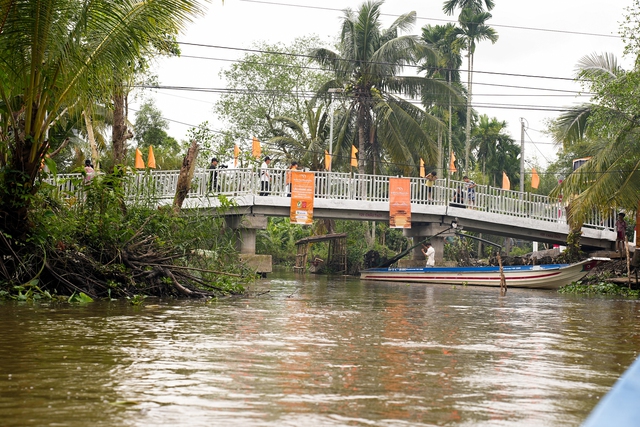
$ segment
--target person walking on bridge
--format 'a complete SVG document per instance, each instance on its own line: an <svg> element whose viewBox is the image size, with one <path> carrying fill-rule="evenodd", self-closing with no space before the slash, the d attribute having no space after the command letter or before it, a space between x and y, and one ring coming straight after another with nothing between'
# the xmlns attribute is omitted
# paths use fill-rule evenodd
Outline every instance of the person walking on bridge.
<svg viewBox="0 0 640 427"><path fill-rule="evenodd" d="M261 166L260 171L261 190L259 194L261 196L265 196L269 195L270 189L270 180L269 165L272 159L268 156L266 156Z"/></svg>

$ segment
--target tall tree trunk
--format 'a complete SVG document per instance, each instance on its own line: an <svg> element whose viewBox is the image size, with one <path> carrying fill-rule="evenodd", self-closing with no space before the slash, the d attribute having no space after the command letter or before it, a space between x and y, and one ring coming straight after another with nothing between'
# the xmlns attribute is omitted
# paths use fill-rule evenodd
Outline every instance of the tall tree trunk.
<svg viewBox="0 0 640 427"><path fill-rule="evenodd" d="M443 145L442 130L439 126L438 131L438 138L437 145L438 143L437 165L437 175L442 178L442 170L443 158L442 147ZM425 174L429 172L425 171L424 171Z"/></svg>
<svg viewBox="0 0 640 427"><path fill-rule="evenodd" d="M449 102L448 111L449 115L448 126L448 155L453 152L452 141L452 107L451 94L449 94ZM450 87L451 85L451 70L449 70L449 81L448 83ZM444 177L443 171L438 171L438 176L443 177ZM444 165L443 163L443 167L444 169Z"/></svg>
<svg viewBox="0 0 640 427"><path fill-rule="evenodd" d="M358 131L358 167L358 171L361 175L365 173L365 161L366 141L368 133L366 127L366 120L365 116L364 107L359 107L357 123Z"/></svg>
<svg viewBox="0 0 640 427"><path fill-rule="evenodd" d="M85 125L87 130L87 136L89 141L91 152L91 158L94 163L94 168L99 171L99 161L97 145L95 139L94 131L93 126L93 118L92 113L90 109L84 109L83 113L85 121Z"/></svg>
<svg viewBox="0 0 640 427"><path fill-rule="evenodd" d="M471 50L471 45L469 45L468 56L468 85L467 108L466 126L465 133L466 138L465 145L465 174L469 174L470 146L471 115L472 89L473 56Z"/></svg>
<svg viewBox="0 0 640 427"><path fill-rule="evenodd" d="M183 160L178 179L173 205L175 214L181 210L184 201L191 187L191 184L195 168L197 155L199 148L195 140L191 144Z"/></svg>
<svg viewBox="0 0 640 427"><path fill-rule="evenodd" d="M124 164L126 157L126 141L134 136L128 129L126 121L127 114L126 107L126 95L122 85L117 85L114 91L113 100L114 104L112 136L113 150L114 165L119 165Z"/></svg>
<svg viewBox="0 0 640 427"><path fill-rule="evenodd" d="M38 185L36 181L44 155L48 150L48 141L38 140L31 135L25 135L25 123L23 119L17 118L18 127L15 131L13 137L15 141L6 158L6 164L0 164L4 169L0 177L0 232L6 233L5 237L16 240L23 240L28 236L32 226L29 215L33 198L38 189ZM2 245L0 249L0 255L6 255L9 248ZM21 111L14 113L18 116L22 115ZM33 115L37 117L37 110Z"/></svg>

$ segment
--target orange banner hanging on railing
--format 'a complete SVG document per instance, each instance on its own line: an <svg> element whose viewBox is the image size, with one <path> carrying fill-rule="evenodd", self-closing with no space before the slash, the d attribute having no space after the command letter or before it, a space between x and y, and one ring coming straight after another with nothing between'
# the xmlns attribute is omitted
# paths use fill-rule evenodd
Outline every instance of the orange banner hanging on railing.
<svg viewBox="0 0 640 427"><path fill-rule="evenodd" d="M511 188L510 180L506 173L506 172L503 171L502 189L506 190L510 190Z"/></svg>
<svg viewBox="0 0 640 427"><path fill-rule="evenodd" d="M411 211L410 188L410 178L389 178L389 209L390 217L389 228L411 228Z"/></svg>
<svg viewBox="0 0 640 427"><path fill-rule="evenodd" d="M157 167L155 158L152 146L150 144L149 148L148 159L147 164L149 168L153 168L154 169Z"/></svg>
<svg viewBox="0 0 640 427"><path fill-rule="evenodd" d="M449 171L450 173L454 173L457 172L457 168L455 166L455 161L456 159L455 154L452 150L451 152L450 160Z"/></svg>
<svg viewBox="0 0 640 427"><path fill-rule="evenodd" d="M239 154L240 152L239 148L237 144L234 144L234 167L237 167Z"/></svg>
<svg viewBox="0 0 640 427"><path fill-rule="evenodd" d="M535 168L532 168L532 172L531 185L532 189L536 189L539 187L540 179L538 174Z"/></svg>
<svg viewBox="0 0 640 427"><path fill-rule="evenodd" d="M252 154L255 158L259 158L261 155L261 148L260 141L255 137L254 136L252 143Z"/></svg>
<svg viewBox="0 0 640 427"><path fill-rule="evenodd" d="M315 174L310 172L298 171L291 171L291 193L290 216L290 222L294 224L307 224L309 225L313 223L313 212L315 185Z"/></svg>
<svg viewBox="0 0 640 427"><path fill-rule="evenodd" d="M331 169L331 157L326 149L324 152L325 153L324 155L325 161L324 159L325 165L325 169L326 171L330 171Z"/></svg>
<svg viewBox="0 0 640 427"><path fill-rule="evenodd" d="M135 161L134 166L136 169L144 169L145 167L144 162L142 158L142 154L140 150L141 149L136 149L135 157Z"/></svg>
<svg viewBox="0 0 640 427"><path fill-rule="evenodd" d="M425 173L425 164L423 159L421 157L420 159L420 166L419 175L421 178L425 178L426 174Z"/></svg>
<svg viewBox="0 0 640 427"><path fill-rule="evenodd" d="M357 154L359 150L353 145L352 144L351 157L351 163L350 163L352 167L357 167L358 165L358 161L356 155Z"/></svg>

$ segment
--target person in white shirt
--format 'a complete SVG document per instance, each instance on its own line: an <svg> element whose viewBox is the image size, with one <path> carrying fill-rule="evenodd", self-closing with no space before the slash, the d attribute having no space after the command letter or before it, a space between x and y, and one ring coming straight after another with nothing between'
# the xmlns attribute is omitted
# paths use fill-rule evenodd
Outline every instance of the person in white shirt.
<svg viewBox="0 0 640 427"><path fill-rule="evenodd" d="M268 196L270 188L270 184L269 165L272 159L268 156L266 156L261 166L260 171L261 190L259 194L261 196Z"/></svg>
<svg viewBox="0 0 640 427"><path fill-rule="evenodd" d="M435 249L432 247L430 242L426 242L426 243L422 245L422 252L426 257L426 267L431 267L435 266Z"/></svg>

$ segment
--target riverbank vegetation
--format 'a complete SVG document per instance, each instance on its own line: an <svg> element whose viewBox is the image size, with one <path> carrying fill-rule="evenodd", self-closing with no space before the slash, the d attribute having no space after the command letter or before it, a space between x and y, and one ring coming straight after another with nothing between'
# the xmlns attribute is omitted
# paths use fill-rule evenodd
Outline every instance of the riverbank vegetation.
<svg viewBox="0 0 640 427"><path fill-rule="evenodd" d="M156 208L149 193L132 194L123 192L138 175L134 173L123 177L111 175L98 176L86 185L82 176L74 181L76 190L69 192L60 191L60 181L54 185L43 182L39 191L34 198L33 230L28 241L18 245L12 245L12 256L4 260L0 275L0 297L22 299L54 298L58 296L85 295L91 298L135 298L139 296L210 298L243 293L245 284L251 282L256 275L244 268L235 248L233 232L225 226L224 217L215 212L176 214L171 206ZM220 209L232 209L231 205Z"/></svg>

